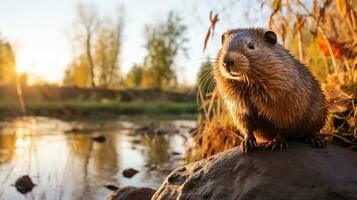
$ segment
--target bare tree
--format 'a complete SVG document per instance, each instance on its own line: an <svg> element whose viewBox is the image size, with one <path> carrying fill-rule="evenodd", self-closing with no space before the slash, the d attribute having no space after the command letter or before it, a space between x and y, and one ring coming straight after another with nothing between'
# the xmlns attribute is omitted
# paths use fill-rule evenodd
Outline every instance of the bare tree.
<svg viewBox="0 0 357 200"><path fill-rule="evenodd" d="M71 37L71 42L73 43L74 57L63 80L65 85L74 85L82 87L100 87L109 88L114 86L119 80L119 56L122 43L122 39L124 8L119 6L114 20L112 16L103 18L98 17L96 7L92 4L78 4L76 14L76 20L72 28L75 37ZM81 68L81 72L77 70Z"/></svg>
<svg viewBox="0 0 357 200"><path fill-rule="evenodd" d="M119 69L119 60L120 50L122 43L121 36L122 38L123 25L123 9L121 6L117 13L117 18L114 20L109 19L101 21L101 26L99 29L99 34L97 38L96 44L95 55L95 61L97 65L99 74L98 73L99 85L102 87L108 87L113 86L115 78L118 78L119 74L118 75Z"/></svg>
<svg viewBox="0 0 357 200"><path fill-rule="evenodd" d="M94 33L98 27L99 21L98 19L96 10L93 4L85 4L79 3L77 7L77 13L78 21L81 26L83 29L83 37L85 41L86 56L87 56L88 61L90 69L91 81L91 85L93 88L96 87L95 78L95 65L93 60L92 49L92 42Z"/></svg>

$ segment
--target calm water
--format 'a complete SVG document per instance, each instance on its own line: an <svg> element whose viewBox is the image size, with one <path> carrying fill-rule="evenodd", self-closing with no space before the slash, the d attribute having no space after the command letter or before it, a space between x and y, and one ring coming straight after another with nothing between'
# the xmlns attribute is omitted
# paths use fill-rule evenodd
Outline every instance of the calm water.
<svg viewBox="0 0 357 200"><path fill-rule="evenodd" d="M133 120L107 120L98 122L93 120L79 121L65 121L53 118L37 117L28 117L0 121L0 199L12 200L33 199L89 199L104 199L112 192L102 186L106 184L150 187L157 189L169 172L178 166L184 164L184 154L188 147L189 142L180 134L167 134L163 136L151 137L134 134L134 129L143 124L155 124L164 128L177 128L183 133L196 125L194 120L154 120L145 118ZM36 185L32 192L25 195L19 193L13 185L17 178L26 174L30 175ZM131 167L141 171L130 179L122 176L122 170ZM104 143L93 142L92 137L99 134L107 137Z"/></svg>

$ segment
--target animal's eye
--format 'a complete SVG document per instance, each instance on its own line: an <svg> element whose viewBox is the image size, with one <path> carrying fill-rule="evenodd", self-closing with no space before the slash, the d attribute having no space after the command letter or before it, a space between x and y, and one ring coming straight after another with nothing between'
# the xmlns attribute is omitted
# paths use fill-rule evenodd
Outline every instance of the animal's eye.
<svg viewBox="0 0 357 200"><path fill-rule="evenodd" d="M249 42L251 43L248 43L248 48L250 49L254 49L255 48L253 43Z"/></svg>

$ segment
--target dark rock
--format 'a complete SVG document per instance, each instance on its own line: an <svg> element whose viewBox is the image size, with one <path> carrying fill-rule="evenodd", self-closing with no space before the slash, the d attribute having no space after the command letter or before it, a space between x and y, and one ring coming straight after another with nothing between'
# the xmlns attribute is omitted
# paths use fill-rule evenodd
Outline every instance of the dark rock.
<svg viewBox="0 0 357 200"><path fill-rule="evenodd" d="M128 169L123 170L123 176L129 178L133 177L133 176L139 172L139 171L132 168L128 168Z"/></svg>
<svg viewBox="0 0 357 200"><path fill-rule="evenodd" d="M198 127L189 129L188 133L192 135L195 135L197 132L197 128Z"/></svg>
<svg viewBox="0 0 357 200"><path fill-rule="evenodd" d="M15 187L19 192L24 194L28 192L31 192L33 188L35 185L32 181L30 177L27 175L25 175L17 179L15 183Z"/></svg>
<svg viewBox="0 0 357 200"><path fill-rule="evenodd" d="M106 185L104 185L104 187L110 190L115 191L118 189L119 189L119 187L114 185L108 184Z"/></svg>
<svg viewBox="0 0 357 200"><path fill-rule="evenodd" d="M150 188L139 188L127 186L126 187L122 187L114 192L109 196L107 200L150 200L155 192L156 191Z"/></svg>
<svg viewBox="0 0 357 200"><path fill-rule="evenodd" d="M99 135L92 137L93 140L97 142L102 143L106 141L106 137L102 135Z"/></svg>
<svg viewBox="0 0 357 200"><path fill-rule="evenodd" d="M288 149L280 152L273 152L258 148L257 150L247 154L243 154L238 147L177 169L172 172L153 196L153 200L179 200L229 199L256 200L254 199L275 200L283 200L288 199L299 200L326 199L331 200L335 199L352 200L357 199L357 153L342 147L335 145L329 143L325 149L314 149L305 144L299 143L290 143Z"/></svg>
<svg viewBox="0 0 357 200"><path fill-rule="evenodd" d="M174 151L170 154L175 155L181 155L181 153L179 152Z"/></svg>

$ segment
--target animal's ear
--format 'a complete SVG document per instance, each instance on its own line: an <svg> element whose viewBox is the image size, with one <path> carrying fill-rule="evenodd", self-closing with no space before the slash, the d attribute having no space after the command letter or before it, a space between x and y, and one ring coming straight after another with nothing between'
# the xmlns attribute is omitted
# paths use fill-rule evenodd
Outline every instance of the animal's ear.
<svg viewBox="0 0 357 200"><path fill-rule="evenodd" d="M226 33L223 33L221 37L221 43L223 44L225 40L226 36Z"/></svg>
<svg viewBox="0 0 357 200"><path fill-rule="evenodd" d="M277 43L277 38L276 34L272 31L267 31L264 33L264 37L265 41L266 41L273 46Z"/></svg>

